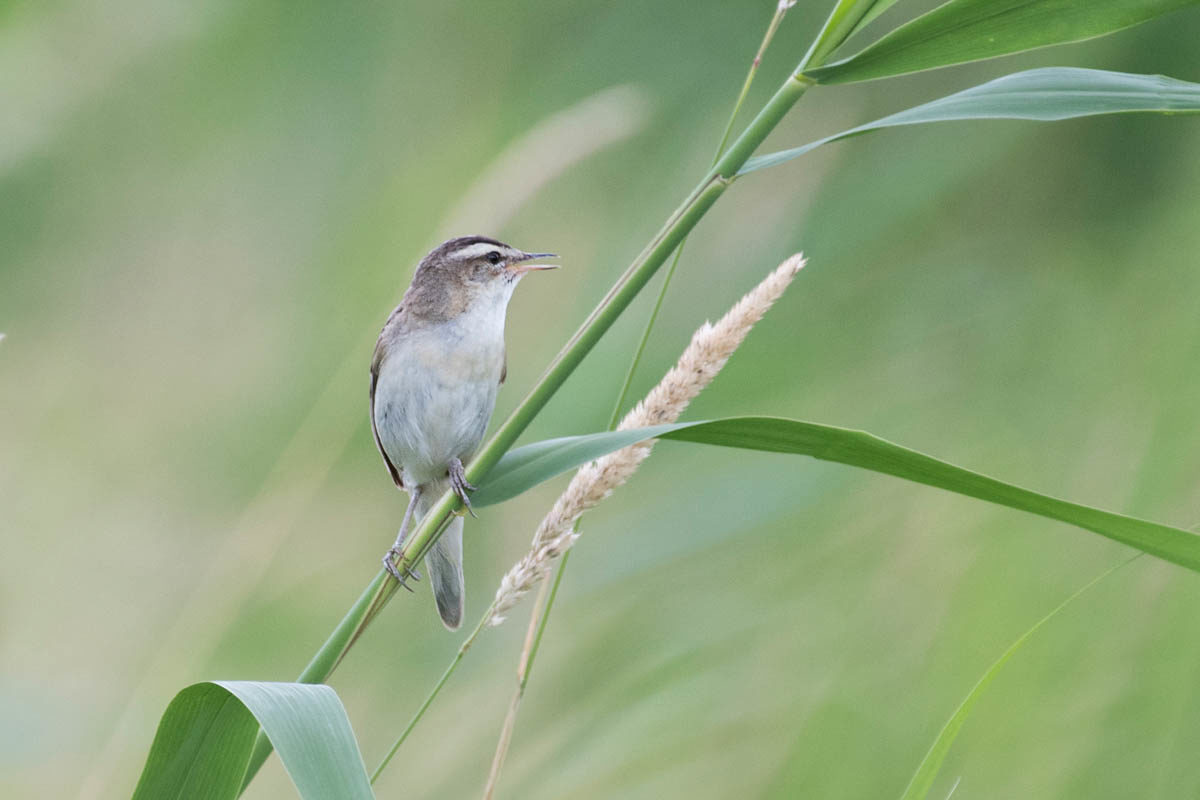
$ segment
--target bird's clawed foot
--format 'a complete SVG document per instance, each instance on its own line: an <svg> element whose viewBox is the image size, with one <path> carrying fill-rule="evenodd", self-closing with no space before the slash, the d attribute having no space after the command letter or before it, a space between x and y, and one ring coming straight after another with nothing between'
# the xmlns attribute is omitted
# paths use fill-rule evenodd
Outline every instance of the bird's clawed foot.
<svg viewBox="0 0 1200 800"><path fill-rule="evenodd" d="M387 553L382 560L383 565L385 569L391 576L397 580L400 586L412 592L411 587L405 582L406 578L411 578L415 581L420 580L421 576L417 571L410 566L406 567L403 574L397 567L395 563L397 559L403 560L404 552L402 548L394 545Z"/></svg>
<svg viewBox="0 0 1200 800"><path fill-rule="evenodd" d="M476 517L470 502L469 493L477 489L466 480L464 468L460 459L454 457L448 465L448 474L453 491L463 504L472 517Z"/></svg>

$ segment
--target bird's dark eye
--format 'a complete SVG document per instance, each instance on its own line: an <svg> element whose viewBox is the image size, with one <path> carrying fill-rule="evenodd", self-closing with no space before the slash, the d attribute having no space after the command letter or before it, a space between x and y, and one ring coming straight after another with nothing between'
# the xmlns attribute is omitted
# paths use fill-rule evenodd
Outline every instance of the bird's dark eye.
<svg viewBox="0 0 1200 800"><path fill-rule="evenodd" d="M502 260L500 253L496 251L493 251L488 253L486 257L489 262L494 265L499 264Z"/></svg>

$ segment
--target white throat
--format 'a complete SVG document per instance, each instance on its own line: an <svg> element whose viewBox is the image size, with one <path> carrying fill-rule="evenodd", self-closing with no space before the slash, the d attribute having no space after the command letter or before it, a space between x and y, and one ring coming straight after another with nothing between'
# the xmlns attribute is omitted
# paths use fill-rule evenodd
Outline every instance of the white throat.
<svg viewBox="0 0 1200 800"><path fill-rule="evenodd" d="M452 320L451 324L485 341L494 338L502 343L504 334L507 308L520 277L515 280L498 279L484 285L465 311Z"/></svg>

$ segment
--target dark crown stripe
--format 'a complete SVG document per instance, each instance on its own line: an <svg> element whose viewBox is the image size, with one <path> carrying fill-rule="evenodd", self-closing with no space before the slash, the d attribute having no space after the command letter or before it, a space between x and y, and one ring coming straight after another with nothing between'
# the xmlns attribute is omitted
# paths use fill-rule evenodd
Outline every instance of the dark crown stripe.
<svg viewBox="0 0 1200 800"><path fill-rule="evenodd" d="M489 237L477 235L475 236L467 236L454 238L447 241L435 248L435 252L439 252L443 255L447 255L461 249L479 244L488 244L500 247L508 247L503 243Z"/></svg>

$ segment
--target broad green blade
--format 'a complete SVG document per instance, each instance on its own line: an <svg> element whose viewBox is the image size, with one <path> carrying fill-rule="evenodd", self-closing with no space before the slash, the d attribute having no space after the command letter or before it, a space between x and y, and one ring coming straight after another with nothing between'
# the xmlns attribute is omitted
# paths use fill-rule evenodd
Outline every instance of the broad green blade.
<svg viewBox="0 0 1200 800"><path fill-rule="evenodd" d="M1093 115L1142 112L1173 113L1200 113L1200 85L1159 75L1141 75L1089 69L1053 67L1018 72L815 141L799 147L751 158L738 174L744 174L790 160L825 144L881 129L927 123L979 119L1015 119L1041 121L1055 121Z"/></svg>
<svg viewBox="0 0 1200 800"><path fill-rule="evenodd" d="M1076 591L1014 641L1006 651L991 665L970 691L945 724L930 749L920 763L900 800L925 800L949 750L978 699L1004 666L1037 631L1087 591L1103 580L1142 555L1138 554L1112 567L1093 579Z"/></svg>
<svg viewBox="0 0 1200 800"><path fill-rule="evenodd" d="M819 83L841 83L874 79L1000 56L1036 48L1092 38L1131 26L1183 7L1198 4L1200 0L952 0L894 30L855 55L829 65L805 71L805 75Z"/></svg>
<svg viewBox="0 0 1200 800"><path fill-rule="evenodd" d="M133 800L231 800L238 796L259 726L267 733L302 798L306 800L340 799L369 800L374 797L354 735L343 707L334 690L324 685L238 681L219 681L194 684L178 693L163 715Z"/></svg>
<svg viewBox="0 0 1200 800"><path fill-rule="evenodd" d="M802 421L769 417L731 417L717 420L674 424L636 430L568 437L512 450L494 467L472 499L475 506L506 500L560 473L628 445L636 438L659 438L808 456L879 472L1058 520L1102 535L1190 569L1200 572L1200 537L1188 531L1058 499L964 469L863 432Z"/></svg>

